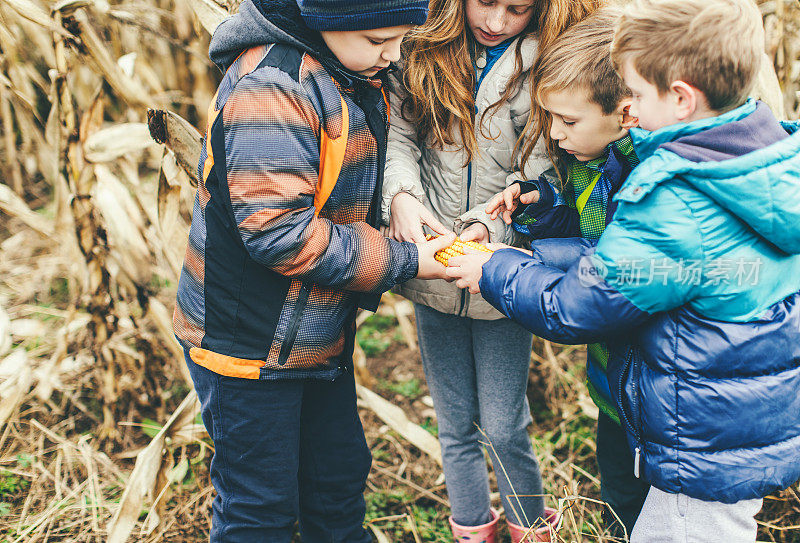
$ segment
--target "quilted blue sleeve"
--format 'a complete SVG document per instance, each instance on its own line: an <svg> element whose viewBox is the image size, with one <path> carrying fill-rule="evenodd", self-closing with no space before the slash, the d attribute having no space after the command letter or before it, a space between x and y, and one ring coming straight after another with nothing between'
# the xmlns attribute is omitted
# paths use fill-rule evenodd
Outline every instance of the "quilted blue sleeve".
<svg viewBox="0 0 800 543"><path fill-rule="evenodd" d="M536 259L516 250L506 249L497 251L484 266L480 286L482 296L499 310L540 337L560 343L571 344L592 343L608 339L619 333L627 333L630 328L647 320L650 314L639 309L597 275L590 256L594 249L590 248L566 271L543 265Z"/></svg>
<svg viewBox="0 0 800 543"><path fill-rule="evenodd" d="M585 238L577 237L571 238L551 238L531 241L531 249L535 258L544 265L566 271L573 265L577 263L583 252L587 249L594 246L594 243Z"/></svg>

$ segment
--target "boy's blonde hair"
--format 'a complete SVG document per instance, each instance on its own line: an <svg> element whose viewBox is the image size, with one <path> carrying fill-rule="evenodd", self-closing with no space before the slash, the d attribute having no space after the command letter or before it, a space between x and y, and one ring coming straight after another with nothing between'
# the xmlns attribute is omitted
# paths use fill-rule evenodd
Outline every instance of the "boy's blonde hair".
<svg viewBox="0 0 800 543"><path fill-rule="evenodd" d="M721 112L742 105L756 80L765 48L763 25L760 11L753 0L636 0L620 18L612 45L612 58L618 70L629 60L638 73L662 93L666 93L674 81L680 80L695 87L704 93L710 109Z"/></svg>
<svg viewBox="0 0 800 543"><path fill-rule="evenodd" d="M571 26L546 48L542 49L532 70L531 100L537 113L530 116L524 135L523 165L532 151L539 137L546 138L548 153L553 160L560 156L557 143L549 138L551 116L543 109L543 99L548 93L574 89L586 91L590 100L600 106L604 114L614 113L622 99L630 96L631 92L616 71L610 57L610 48L616 24L622 12L619 8L604 7Z"/></svg>

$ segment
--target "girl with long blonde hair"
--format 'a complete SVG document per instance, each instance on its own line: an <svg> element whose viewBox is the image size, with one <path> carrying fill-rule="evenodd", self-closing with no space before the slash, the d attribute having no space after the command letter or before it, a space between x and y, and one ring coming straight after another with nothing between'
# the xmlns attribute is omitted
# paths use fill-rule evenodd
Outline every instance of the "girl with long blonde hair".
<svg viewBox="0 0 800 543"><path fill-rule="evenodd" d="M424 241L427 228L441 234L455 229L464 240L518 244L520 238L501 219L491 220L484 210L488 199L514 181L538 177L550 164L543 143L518 144L531 112L529 73L539 49L553 42L564 29L595 11L604 0L431 0L429 20L405 40L402 70L394 84L382 203L383 220L389 224L389 236L400 241ZM513 541L548 541L555 511L544 509L541 476L526 428L531 420L526 391L532 336L520 326L503 317L484 300L440 279L426 282L411 280L396 290L414 302L421 357L437 415L445 477L452 510L450 524L458 541L496 541L498 515L490 506L489 480L481 443L487 442Z"/></svg>

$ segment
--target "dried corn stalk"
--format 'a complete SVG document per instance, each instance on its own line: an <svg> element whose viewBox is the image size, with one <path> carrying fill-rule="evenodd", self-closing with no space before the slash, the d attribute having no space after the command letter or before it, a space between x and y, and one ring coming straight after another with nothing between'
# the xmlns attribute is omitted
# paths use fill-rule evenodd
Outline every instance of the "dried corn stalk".
<svg viewBox="0 0 800 543"><path fill-rule="evenodd" d="M174 112L154 109L149 109L147 113L150 135L158 143L165 144L173 154L178 163L191 180L193 186L197 186L197 165L199 160L202 143L202 134L187 121Z"/></svg>

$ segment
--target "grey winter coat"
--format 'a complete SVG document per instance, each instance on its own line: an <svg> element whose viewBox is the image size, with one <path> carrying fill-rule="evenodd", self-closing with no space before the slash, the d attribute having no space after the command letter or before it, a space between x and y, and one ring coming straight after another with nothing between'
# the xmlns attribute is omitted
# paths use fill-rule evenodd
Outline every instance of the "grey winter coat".
<svg viewBox="0 0 800 543"><path fill-rule="evenodd" d="M391 97L391 114L382 203L383 220L388 223L392 198L400 192L407 192L419 199L444 225L452 227L457 233L471 223L480 222L487 226L491 241L517 245L521 241L517 234L499 218L492 221L484 211L486 202L516 180L536 178L550 165L543 144L539 142L524 168L525 176L519 171L518 162L513 155L515 144L528 119L531 107L529 82L526 77L518 91L499 107L494 109L485 117L483 130L475 126L479 152L468 166L464 166L466 154L455 145L439 149L420 141L414 126L402 117L400 108L404 94L400 84L394 85L396 95ZM414 302L423 304L443 313L481 319L497 319L503 316L478 295L473 295L443 280L412 280L396 287L395 291ZM476 125L485 110L500 99L514 71L517 40L514 40L482 80L476 94ZM533 36L524 39L521 51L524 71L530 69L536 57L537 41ZM484 64L479 56L475 65Z"/></svg>

